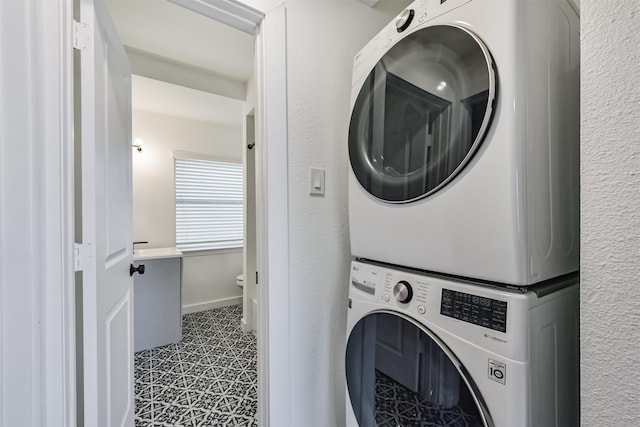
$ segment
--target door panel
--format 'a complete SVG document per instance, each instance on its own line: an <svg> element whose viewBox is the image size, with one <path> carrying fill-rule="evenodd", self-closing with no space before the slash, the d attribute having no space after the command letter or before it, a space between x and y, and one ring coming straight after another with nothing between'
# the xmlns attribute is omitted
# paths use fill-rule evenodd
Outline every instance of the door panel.
<svg viewBox="0 0 640 427"><path fill-rule="evenodd" d="M102 1L81 0L80 7L81 22L87 26L91 35L91 42L81 50L80 90L81 94L82 206L83 242L88 248L88 261L83 269L83 305L84 411L85 425L98 426L133 426L133 283L128 271L132 258L131 118L131 81L128 60Z"/></svg>
<svg viewBox="0 0 640 427"><path fill-rule="evenodd" d="M126 425L127 417L133 410L132 406L133 398L130 384L134 382L131 369L125 369L120 373L116 370L129 366L132 353L132 348L128 340L122 340L122 333L127 331L131 323L131 296L128 292L107 315L105 327L107 331L106 335L107 341L107 364L108 377L110 380L107 407L109 408L107 425Z"/></svg>

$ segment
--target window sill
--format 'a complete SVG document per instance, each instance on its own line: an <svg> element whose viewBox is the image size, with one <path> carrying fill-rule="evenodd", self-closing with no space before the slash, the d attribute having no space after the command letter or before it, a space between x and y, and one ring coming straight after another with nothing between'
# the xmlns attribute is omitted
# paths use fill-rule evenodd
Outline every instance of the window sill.
<svg viewBox="0 0 640 427"><path fill-rule="evenodd" d="M181 250L183 257L187 258L188 257L205 256L226 254L235 253L243 253L243 247L238 247L236 248L209 249L187 250Z"/></svg>

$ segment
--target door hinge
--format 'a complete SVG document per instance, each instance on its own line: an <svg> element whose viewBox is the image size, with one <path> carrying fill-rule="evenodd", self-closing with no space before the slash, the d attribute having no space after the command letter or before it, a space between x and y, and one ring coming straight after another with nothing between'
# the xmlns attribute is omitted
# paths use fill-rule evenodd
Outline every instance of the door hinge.
<svg viewBox="0 0 640 427"><path fill-rule="evenodd" d="M258 281L258 273L256 270L256 276L255 276L256 278L255 283L256 281L256 286L259 282Z"/></svg>
<svg viewBox="0 0 640 427"><path fill-rule="evenodd" d="M74 20L73 23L73 47L78 50L83 50L89 47L91 43L92 39L92 29L88 24L79 22Z"/></svg>
<svg viewBox="0 0 640 427"><path fill-rule="evenodd" d="M74 262L75 272L84 271L87 267L91 259L91 244L74 243L74 255L75 259Z"/></svg>

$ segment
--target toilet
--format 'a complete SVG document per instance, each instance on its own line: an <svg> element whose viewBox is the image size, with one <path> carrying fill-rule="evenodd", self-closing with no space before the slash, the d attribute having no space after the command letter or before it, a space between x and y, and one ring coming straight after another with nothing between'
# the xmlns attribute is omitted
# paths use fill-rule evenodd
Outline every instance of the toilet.
<svg viewBox="0 0 640 427"><path fill-rule="evenodd" d="M243 288L244 284L244 276L243 274L239 274L236 278L236 285L242 288Z"/></svg>

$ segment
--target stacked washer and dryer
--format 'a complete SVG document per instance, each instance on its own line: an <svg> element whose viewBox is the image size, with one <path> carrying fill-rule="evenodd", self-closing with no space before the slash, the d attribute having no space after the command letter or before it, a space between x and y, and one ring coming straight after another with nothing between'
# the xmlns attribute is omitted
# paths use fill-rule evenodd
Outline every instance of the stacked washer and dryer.
<svg viewBox="0 0 640 427"><path fill-rule="evenodd" d="M579 421L578 288L579 248L579 15L570 0L420 0L413 3L355 56L348 147L351 166L349 177L349 218L352 255L346 349L347 426L575 426Z"/></svg>

